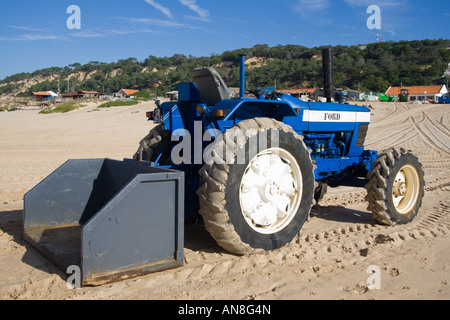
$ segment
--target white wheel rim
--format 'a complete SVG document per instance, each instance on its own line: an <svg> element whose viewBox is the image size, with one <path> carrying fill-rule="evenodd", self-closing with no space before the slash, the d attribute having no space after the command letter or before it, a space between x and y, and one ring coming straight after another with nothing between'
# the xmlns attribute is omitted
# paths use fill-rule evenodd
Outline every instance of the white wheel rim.
<svg viewBox="0 0 450 320"><path fill-rule="evenodd" d="M399 170L394 181L392 195L393 202L396 209L399 213L405 215L409 213L415 206L417 202L419 194L419 185L420 185L418 172L414 167L410 165L406 165Z"/></svg>
<svg viewBox="0 0 450 320"><path fill-rule="evenodd" d="M252 159L246 169L242 178L240 186L239 196L241 211L246 221L251 228L260 233L265 234L273 234L278 232L285 228L292 220L295 216L300 205L303 188L301 170L295 158L290 153L285 150L277 148L272 148L262 152Z"/></svg>

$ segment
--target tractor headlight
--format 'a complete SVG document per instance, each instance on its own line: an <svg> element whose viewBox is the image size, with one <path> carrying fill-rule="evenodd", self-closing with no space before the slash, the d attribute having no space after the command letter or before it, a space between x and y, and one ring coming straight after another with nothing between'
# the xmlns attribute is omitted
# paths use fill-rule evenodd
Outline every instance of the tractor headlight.
<svg viewBox="0 0 450 320"><path fill-rule="evenodd" d="M201 116L204 116L206 112L206 108L204 106L200 105L198 105L196 109L197 113Z"/></svg>

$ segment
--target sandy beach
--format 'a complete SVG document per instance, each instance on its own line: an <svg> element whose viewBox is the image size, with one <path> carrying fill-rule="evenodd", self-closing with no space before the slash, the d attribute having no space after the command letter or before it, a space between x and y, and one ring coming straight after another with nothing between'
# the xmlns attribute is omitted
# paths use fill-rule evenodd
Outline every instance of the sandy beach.
<svg viewBox="0 0 450 320"><path fill-rule="evenodd" d="M98 109L95 103L65 114L39 114L39 110L31 108L12 112L0 112L0 299L7 300L17 299L84 300L118 299L259 300L335 299L450 299L450 110L447 105L394 103L372 103L372 121L366 142L366 148L380 151L393 147L401 147L414 151L424 166L426 184L424 201L418 217L409 225L389 227L378 224L367 210L364 188L344 187L330 188L323 201L312 209L310 219L293 242L280 250L248 256L238 256L227 253L218 246L201 225L187 225L185 232L184 266L107 285L72 290L66 286L67 274L58 269L25 241L22 233L23 195L69 159L106 158L121 160L132 157L142 139L154 125L145 119L145 112L155 108L151 101L134 106ZM366 283L373 265L380 269L380 289L369 289Z"/></svg>

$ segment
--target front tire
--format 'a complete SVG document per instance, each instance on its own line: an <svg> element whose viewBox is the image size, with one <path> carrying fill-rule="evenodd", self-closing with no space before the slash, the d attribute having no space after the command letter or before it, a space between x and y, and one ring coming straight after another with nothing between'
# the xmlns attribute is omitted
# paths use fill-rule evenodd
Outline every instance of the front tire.
<svg viewBox="0 0 450 320"><path fill-rule="evenodd" d="M424 174L422 166L417 157L403 149L389 149L380 154L378 158L372 165L372 171L368 174L369 182L365 187L368 193L365 200L369 202L368 209L379 222L386 225L406 224L414 220L422 204L422 199L424 195Z"/></svg>
<svg viewBox="0 0 450 320"><path fill-rule="evenodd" d="M230 162L216 163L204 166L200 172L201 182L197 193L199 197L200 209L206 228L219 245L229 252L243 255L280 248L291 242L297 235L308 218L312 203L314 190L314 167L309 152L304 143L302 137L298 135L288 126L275 120L266 118L257 118L244 121L225 132L222 139L215 141L211 146L212 150L222 150L231 149L234 157ZM244 144L228 143L228 137L234 137L239 130L245 133L246 140ZM253 142L259 137L267 137L267 147L262 150L253 150L259 144ZM245 163L239 163L239 155L245 154ZM279 143L274 144L271 140L276 135Z"/></svg>

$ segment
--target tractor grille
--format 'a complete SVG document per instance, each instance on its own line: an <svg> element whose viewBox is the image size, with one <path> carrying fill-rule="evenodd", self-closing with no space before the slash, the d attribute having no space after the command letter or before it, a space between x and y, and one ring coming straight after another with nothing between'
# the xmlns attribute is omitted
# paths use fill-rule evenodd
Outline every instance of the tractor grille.
<svg viewBox="0 0 450 320"><path fill-rule="evenodd" d="M359 127L357 139L356 143L356 147L364 147L365 141L367 134L369 126L369 124L360 124Z"/></svg>

